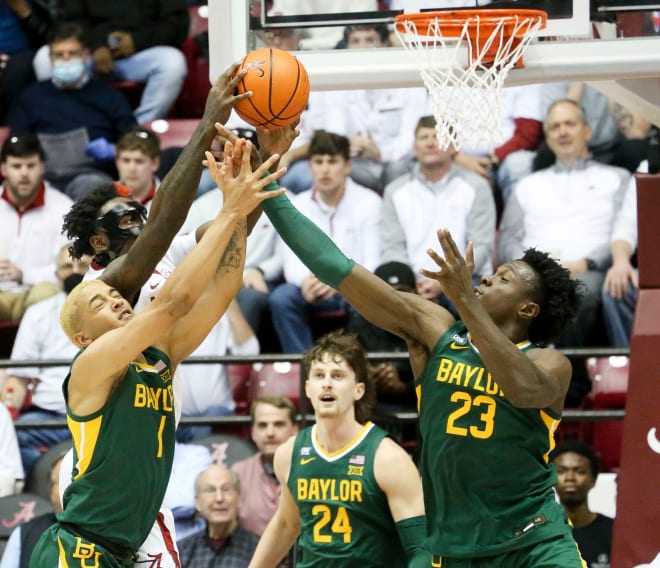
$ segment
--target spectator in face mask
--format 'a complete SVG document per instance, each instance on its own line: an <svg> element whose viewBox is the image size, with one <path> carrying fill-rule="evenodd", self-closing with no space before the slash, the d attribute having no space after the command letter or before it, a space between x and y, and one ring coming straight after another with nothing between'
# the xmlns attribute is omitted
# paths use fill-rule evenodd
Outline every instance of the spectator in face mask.
<svg viewBox="0 0 660 568"><path fill-rule="evenodd" d="M61 292L28 308L21 321L11 355L12 360L68 359L74 356L77 350L64 333L59 322L59 313L69 292L81 281L89 266L90 257L72 260L67 245L60 250L56 265L56 275L62 287ZM66 414L65 403L62 391L62 383L68 372L68 366L46 367L20 367L7 369L8 375L3 387L3 400L13 400L13 405L21 411L16 422L65 418ZM50 447L65 439L70 439L68 428L56 429L18 429L17 435L26 476L40 456Z"/></svg>
<svg viewBox="0 0 660 568"><path fill-rule="evenodd" d="M7 124L11 133L30 132L38 135L47 157L46 179L75 200L85 194L102 181L109 181L117 176L114 161L114 145L122 134L137 125L127 100L121 92L92 76L88 69L90 57L82 27L77 24L61 24L53 30L49 38L50 56L53 68L52 78L28 86L15 99L7 116Z"/></svg>

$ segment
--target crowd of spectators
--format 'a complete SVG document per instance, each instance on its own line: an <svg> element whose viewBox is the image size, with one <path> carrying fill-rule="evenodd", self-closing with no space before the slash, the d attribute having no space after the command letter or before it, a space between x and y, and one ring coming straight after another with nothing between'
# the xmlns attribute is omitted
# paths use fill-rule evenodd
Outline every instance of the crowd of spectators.
<svg viewBox="0 0 660 568"><path fill-rule="evenodd" d="M474 282L489 278L494 264L516 258L529 246L551 252L584 286L585 300L571 330L560 340L559 347L628 346L637 291L635 252L637 238L634 172L647 168L653 127L641 117L626 117L599 92L579 82L505 88L502 101L503 145L486 148L465 141L460 151L439 148L428 94L423 88L313 92L300 123L301 135L281 161L290 168L282 182L293 194L292 201L353 258L395 286L451 308L435 281L420 276L419 270L430 266L425 250L436 245L436 228L449 228L462 252L473 242L475 261ZM59 327L58 312L67 294L88 269L90 257L71 259L61 228L66 212L103 182L119 179L147 212L165 170L158 136L146 124L168 116L184 84L186 69L180 47L188 32L188 8L184 0L124 1L108 3L67 0L65 10L41 0L11 0L0 5L0 54L0 124L9 129L1 152L0 247L0 321L19 323L11 360L69 358L76 352ZM341 322L360 337L369 350L404 351L406 347L370 328L337 293L310 273L280 239L264 215L249 237L242 291L195 356L256 355L264 344L286 353L299 353L311 347L319 314L344 312ZM183 567L223 554L248 561L280 494L272 469L273 450L296 430L296 408L284 399L267 396L252 405L252 439L260 453L231 469L209 463L205 454L180 509L202 520L180 546ZM0 492L17 493L39 459L50 448L70 438L67 429L19 429L17 438L4 435L13 417L17 422L65 417L61 387L66 367L19 367L0 370L0 393L6 407L0 407L5 463L0 463ZM216 416L234 414L233 386L225 364L187 365L183 389L183 416ZM392 44L387 26L366 24L347 27L338 37L295 29L256 34L260 42L284 49L387 47ZM414 410L413 378L408 363L373 365L370 370L378 385L381 409ZM212 189L193 202L181 238L215 215L222 203L221 191ZM116 84L120 79L144 84L139 102L133 108ZM188 442L211 432L209 427L182 428L178 440ZM574 389L570 405L579 405L589 386ZM232 116L229 124L246 129L251 127ZM98 208L99 221L112 209ZM224 504L220 515L212 508L218 501ZM273 9L287 9L283 1L274 3Z"/></svg>

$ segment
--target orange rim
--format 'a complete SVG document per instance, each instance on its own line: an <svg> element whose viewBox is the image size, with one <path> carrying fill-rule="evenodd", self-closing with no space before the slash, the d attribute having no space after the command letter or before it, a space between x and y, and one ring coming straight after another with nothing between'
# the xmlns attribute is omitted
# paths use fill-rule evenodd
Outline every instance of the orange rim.
<svg viewBox="0 0 660 568"><path fill-rule="evenodd" d="M468 21L468 33L472 39L478 30L489 32L499 25L503 25L504 32L509 36L513 35L516 25L520 25L521 19L541 19L542 23L541 28L545 28L547 21L547 13L541 10L527 9L470 9L466 10L446 10L397 15L394 19L397 32L405 32L404 22L413 22L418 29L428 27L433 20L439 19L442 35L449 37L460 37L466 21ZM524 35L524 30L516 35ZM504 23L500 24L503 19Z"/></svg>

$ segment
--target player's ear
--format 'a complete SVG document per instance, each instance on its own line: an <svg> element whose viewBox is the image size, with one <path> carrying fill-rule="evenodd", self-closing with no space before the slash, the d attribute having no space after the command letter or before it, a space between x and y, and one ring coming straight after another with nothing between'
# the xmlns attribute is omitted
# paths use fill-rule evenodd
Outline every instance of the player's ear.
<svg viewBox="0 0 660 568"><path fill-rule="evenodd" d="M73 339L76 345L81 348L85 348L91 343L92 339L87 337L81 332L79 332L74 334Z"/></svg>
<svg viewBox="0 0 660 568"><path fill-rule="evenodd" d="M354 400L359 400L364 396L366 388L366 386L364 382L358 382L357 384L356 382L356 387L354 395Z"/></svg>
<svg viewBox="0 0 660 568"><path fill-rule="evenodd" d="M540 311L540 307L536 302L528 301L521 305L518 311L519 316L525 319L532 319L538 316Z"/></svg>

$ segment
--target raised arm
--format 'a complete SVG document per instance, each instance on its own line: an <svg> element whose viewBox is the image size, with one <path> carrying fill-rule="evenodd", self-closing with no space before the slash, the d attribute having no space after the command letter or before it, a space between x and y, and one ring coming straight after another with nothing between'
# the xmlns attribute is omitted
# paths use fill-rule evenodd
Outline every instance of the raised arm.
<svg viewBox="0 0 660 568"><path fill-rule="evenodd" d="M291 464L292 454L295 437L292 437L277 449L274 458L274 469L281 486L281 495L277 510L267 526L252 557L249 568L274 568L285 556L295 542L300 532L300 522L298 508L287 485Z"/></svg>
<svg viewBox="0 0 660 568"><path fill-rule="evenodd" d="M222 257L238 225L245 223L244 217L264 199L271 197L271 193L261 191L262 186L275 179L277 175L261 178L269 163L253 175L259 183L242 183L246 180L226 185L232 193L226 196L227 201L198 244L184 259L168 279L160 292L144 311L128 320L126 324L110 331L89 342L72 367L69 389L69 405L76 414L88 414L97 410L104 404L116 381L122 377L129 363L137 359L146 348L152 345L158 346L169 354L173 367L200 343L212 325L210 318L217 320L229 301L228 294L218 289L220 277L218 271ZM118 306L112 310L119 317L128 307L115 289L107 302ZM207 314L202 314L196 306L208 287L213 293L213 297L203 296ZM240 267L237 271L239 281L242 273ZM249 170L249 151L246 164Z"/></svg>
<svg viewBox="0 0 660 568"><path fill-rule="evenodd" d="M174 366L187 357L196 349L219 319L226 311L242 285L247 233L245 218L235 226L229 239L216 245L224 252L215 264L215 271L205 291L191 309L173 326L172 330L163 340L163 348L170 356ZM242 163L239 171L235 176L232 155L225 153L223 167L218 166L211 154L207 152L214 179L218 180L224 195L222 211L246 215L264 199L275 196L270 192L261 191L266 185L285 173L284 168L273 174L263 177L279 156L273 156L253 173L250 166L250 142L249 148L242 156ZM213 263L210 256L207 264Z"/></svg>
<svg viewBox="0 0 660 568"><path fill-rule="evenodd" d="M121 292L124 297L133 299L170 246L172 240L182 226L192 202L195 198L202 170L203 153L210 148L216 133L216 123L226 122L234 102L246 97L248 93L237 96L233 96L234 88L244 73L239 73L232 79L236 65L231 65L213 85L208 95L204 114L202 118L175 164L163 180L154 198L147 223L128 253L117 262L113 262L104 272L101 279Z"/></svg>
<svg viewBox="0 0 660 568"><path fill-rule="evenodd" d="M559 412L563 409L563 402L571 377L571 364L564 355L553 349L536 349L523 352L516 345L497 325L475 293L471 281L474 264L471 243L468 247L467 259L462 257L448 230L438 230L438 238L444 255L444 259L433 250L428 253L440 268L437 272L422 270L425 275L440 281L444 293L454 304L462 320L470 331L473 340L489 372L511 402L518 407L541 408L549 407Z"/></svg>
<svg viewBox="0 0 660 568"><path fill-rule="evenodd" d="M305 216L297 210L284 194L275 198L263 202L262 207L279 234L286 243L319 280L336 289L363 315L374 324L406 339L413 339L427 345L433 345L438 337L455 322L448 310L414 295L395 292L389 285L343 254L326 234Z"/></svg>

